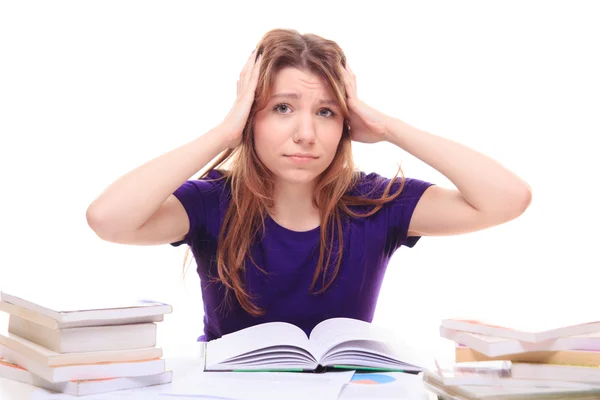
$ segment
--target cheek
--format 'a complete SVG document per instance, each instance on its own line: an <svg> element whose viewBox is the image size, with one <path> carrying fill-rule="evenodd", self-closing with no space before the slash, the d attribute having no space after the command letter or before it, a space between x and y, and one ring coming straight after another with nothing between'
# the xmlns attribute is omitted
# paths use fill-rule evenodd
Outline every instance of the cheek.
<svg viewBox="0 0 600 400"><path fill-rule="evenodd" d="M258 113L255 117L254 120L252 138L253 136L253 142L257 153L262 146L262 145L265 140L263 132L265 132L264 125L264 120Z"/></svg>
<svg viewBox="0 0 600 400"><path fill-rule="evenodd" d="M275 156L276 150L276 146L274 143L274 139L265 131L260 129L254 130L254 148L257 155L259 159L263 164L267 165L271 165L271 161Z"/></svg>
<svg viewBox="0 0 600 400"><path fill-rule="evenodd" d="M342 134L341 129L335 131L332 135L328 136L325 145L330 152L335 152L337 149L342 138Z"/></svg>
<svg viewBox="0 0 600 400"><path fill-rule="evenodd" d="M263 135L258 131L255 131L253 140L255 151L262 159L264 150L265 144L265 139Z"/></svg>

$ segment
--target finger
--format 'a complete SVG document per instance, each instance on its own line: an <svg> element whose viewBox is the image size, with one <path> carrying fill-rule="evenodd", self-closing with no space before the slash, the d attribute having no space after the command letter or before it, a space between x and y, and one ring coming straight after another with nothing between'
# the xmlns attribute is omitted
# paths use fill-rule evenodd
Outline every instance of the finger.
<svg viewBox="0 0 600 400"><path fill-rule="evenodd" d="M356 77L351 68L349 64L350 63L346 63L347 74L349 78L349 82L352 88L353 92L353 94L355 94L357 90L356 85Z"/></svg>
<svg viewBox="0 0 600 400"><path fill-rule="evenodd" d="M256 49L254 49L249 57L242 70L240 73L239 78L237 82L237 94L239 95L241 91L245 85L247 80L246 77L248 73L248 72L253 64L252 60L254 55L256 51Z"/></svg>
<svg viewBox="0 0 600 400"><path fill-rule="evenodd" d="M353 82L353 78L354 76L348 64L346 64L346 66L344 69L344 73L347 78L350 84L351 83Z"/></svg>
<svg viewBox="0 0 600 400"><path fill-rule="evenodd" d="M345 68L343 69L344 81L347 88L347 93L350 98L354 89L352 78L347 70Z"/></svg>
<svg viewBox="0 0 600 400"><path fill-rule="evenodd" d="M346 68L347 67L343 67L342 69L342 73L344 80L345 81L349 81L349 74Z"/></svg>
<svg viewBox="0 0 600 400"><path fill-rule="evenodd" d="M251 92L254 96L256 88L257 87L258 77L260 73L260 68L262 57L262 53L257 59L256 63L253 70L248 82L248 91Z"/></svg>
<svg viewBox="0 0 600 400"><path fill-rule="evenodd" d="M250 71L251 71L254 64L254 58L256 50L256 48L251 54L248 59L241 73L240 72L240 77L244 76L245 75Z"/></svg>
<svg viewBox="0 0 600 400"><path fill-rule="evenodd" d="M351 76L354 76L354 73L351 68L348 62L346 62L346 68L348 72Z"/></svg>
<svg viewBox="0 0 600 400"><path fill-rule="evenodd" d="M256 82L258 78L262 61L262 52L258 57L255 64L254 65L252 73L252 81Z"/></svg>

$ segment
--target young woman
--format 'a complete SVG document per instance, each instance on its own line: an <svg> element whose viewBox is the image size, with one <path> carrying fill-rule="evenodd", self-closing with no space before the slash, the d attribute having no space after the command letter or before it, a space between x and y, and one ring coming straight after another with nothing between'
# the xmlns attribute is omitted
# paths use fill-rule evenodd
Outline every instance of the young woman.
<svg viewBox="0 0 600 400"><path fill-rule="evenodd" d="M369 106L357 98L356 79L339 45L313 34L301 34L294 30L276 29L265 34L241 71L235 103L222 123L200 137L142 165L113 182L89 207L86 214L90 227L104 240L130 245L188 244L196 260L204 304L204 334L198 340L211 340L249 326L270 321L287 321L309 332L319 321L340 316L372 321L382 280L390 257L400 246L413 247L423 235L453 235L477 231L507 222L521 215L531 202L531 189L522 179L489 157L455 142L418 129ZM456 185L456 189L443 188L415 178L388 178L354 169L351 141L367 143L386 141L400 147L442 173ZM197 180L190 178L222 154ZM229 169L217 168L228 161Z"/></svg>

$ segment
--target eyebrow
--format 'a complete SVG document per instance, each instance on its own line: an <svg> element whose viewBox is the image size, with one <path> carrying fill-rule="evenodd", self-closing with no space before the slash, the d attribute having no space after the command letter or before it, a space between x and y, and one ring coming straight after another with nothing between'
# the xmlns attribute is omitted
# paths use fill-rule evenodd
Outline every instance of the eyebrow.
<svg viewBox="0 0 600 400"><path fill-rule="evenodd" d="M272 96L271 99L278 98L285 98L300 99L301 97L302 96L297 93L279 93ZM323 104L335 106L338 106L337 101L328 99L323 99L318 102L318 104Z"/></svg>

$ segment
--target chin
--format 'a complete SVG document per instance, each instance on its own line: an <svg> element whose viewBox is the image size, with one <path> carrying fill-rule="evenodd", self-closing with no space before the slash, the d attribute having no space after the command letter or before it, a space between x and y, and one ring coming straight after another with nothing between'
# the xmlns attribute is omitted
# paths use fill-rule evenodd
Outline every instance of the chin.
<svg viewBox="0 0 600 400"><path fill-rule="evenodd" d="M307 169L289 169L291 170L278 171L274 174L280 179L286 182L291 183L303 184L304 183L309 183L318 177L320 173L316 171Z"/></svg>

